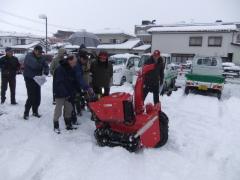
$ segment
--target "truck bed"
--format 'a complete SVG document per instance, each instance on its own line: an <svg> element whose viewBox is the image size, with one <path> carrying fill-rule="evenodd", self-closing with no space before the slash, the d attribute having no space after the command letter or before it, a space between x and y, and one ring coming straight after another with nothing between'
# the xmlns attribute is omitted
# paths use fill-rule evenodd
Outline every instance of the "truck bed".
<svg viewBox="0 0 240 180"><path fill-rule="evenodd" d="M202 75L189 73L185 75L186 79L192 81L208 82L209 83L224 83L225 80L223 76L219 76L207 75Z"/></svg>

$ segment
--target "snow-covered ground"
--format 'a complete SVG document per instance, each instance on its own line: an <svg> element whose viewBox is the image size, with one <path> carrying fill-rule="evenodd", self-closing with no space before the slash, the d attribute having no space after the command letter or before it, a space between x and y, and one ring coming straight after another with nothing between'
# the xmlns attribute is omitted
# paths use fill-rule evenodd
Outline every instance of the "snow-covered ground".
<svg viewBox="0 0 240 180"><path fill-rule="evenodd" d="M168 115L170 120L169 139L168 143L163 147L158 149L144 149L140 152L136 153L131 153L120 147L112 148L106 147L102 148L97 146L93 134L95 128L93 122L89 120L90 114L84 111L84 116L79 118L81 124L78 130L72 132L68 132L64 130L63 118L61 121L62 135L53 134L53 125L52 120L54 107L52 103L51 77L42 89L42 100L40 111L43 116L40 120L31 116L29 121L24 121L22 117L23 115L26 92L25 85L22 76L18 76L17 83L17 100L20 105L14 106L9 105L9 95L6 104L0 106L1 110L6 113L0 117L0 180L98 180L103 179L108 180L134 180L218 180L239 180L240 176L240 109L240 85L230 84L226 84L222 101L218 101L216 97L212 97L193 94L186 96L182 95L184 90L180 89L169 97L165 96L161 98L163 110ZM124 86L111 88L112 92L119 91L133 92L131 85L125 84ZM148 95L147 101L152 101L152 95ZM180 85L184 81L179 80Z"/></svg>

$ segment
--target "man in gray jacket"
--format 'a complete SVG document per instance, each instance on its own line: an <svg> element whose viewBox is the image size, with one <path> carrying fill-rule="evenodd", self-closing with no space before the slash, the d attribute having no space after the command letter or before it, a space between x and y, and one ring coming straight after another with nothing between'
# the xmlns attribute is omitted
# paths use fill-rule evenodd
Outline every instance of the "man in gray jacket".
<svg viewBox="0 0 240 180"><path fill-rule="evenodd" d="M23 71L24 78L26 85L28 98L27 98L25 106L24 117L25 120L28 120L29 116L29 112L32 107L33 115L34 116L40 118L41 116L38 111L39 106L41 101L41 87L35 82L34 78L35 76L48 75L49 71L49 68L47 63L45 59L42 55L43 51L41 46L37 45L34 49L33 52L27 54L27 55L24 62L24 73Z"/></svg>

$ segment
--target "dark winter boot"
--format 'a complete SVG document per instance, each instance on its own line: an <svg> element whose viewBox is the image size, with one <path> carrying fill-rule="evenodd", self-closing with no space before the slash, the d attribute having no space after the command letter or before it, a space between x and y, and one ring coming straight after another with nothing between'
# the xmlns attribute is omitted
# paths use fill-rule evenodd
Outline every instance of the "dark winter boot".
<svg viewBox="0 0 240 180"><path fill-rule="evenodd" d="M66 118L65 117L64 122L65 120L66 130L74 130L78 128L72 126L72 119L70 118Z"/></svg>
<svg viewBox="0 0 240 180"><path fill-rule="evenodd" d="M54 132L57 132L55 133L60 134L61 133L59 127L59 122L57 121L55 122L54 123Z"/></svg>
<svg viewBox="0 0 240 180"><path fill-rule="evenodd" d="M34 116L38 118L41 118L41 116L38 112L34 112L36 113L33 113L33 117Z"/></svg>
<svg viewBox="0 0 240 180"><path fill-rule="evenodd" d="M26 120L30 119L29 118L29 115L24 113L23 119L24 118Z"/></svg>
<svg viewBox="0 0 240 180"><path fill-rule="evenodd" d="M6 99L7 98L1 98L1 104L4 104Z"/></svg>

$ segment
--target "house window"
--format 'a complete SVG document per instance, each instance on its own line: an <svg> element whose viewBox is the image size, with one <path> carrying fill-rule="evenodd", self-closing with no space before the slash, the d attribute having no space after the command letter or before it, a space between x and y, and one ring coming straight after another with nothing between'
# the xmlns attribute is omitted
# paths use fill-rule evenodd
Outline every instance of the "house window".
<svg viewBox="0 0 240 180"><path fill-rule="evenodd" d="M11 43L11 39L9 39L9 43Z"/></svg>
<svg viewBox="0 0 240 180"><path fill-rule="evenodd" d="M112 39L111 38L110 43L115 44L117 43L117 39Z"/></svg>
<svg viewBox="0 0 240 180"><path fill-rule="evenodd" d="M26 44L26 40L24 39L19 40L22 41L20 43L21 45L25 45Z"/></svg>
<svg viewBox="0 0 240 180"><path fill-rule="evenodd" d="M202 37L190 37L189 42L189 46L202 46Z"/></svg>
<svg viewBox="0 0 240 180"><path fill-rule="evenodd" d="M221 47L222 45L222 37L220 36L212 36L208 37L208 46L211 47Z"/></svg>
<svg viewBox="0 0 240 180"><path fill-rule="evenodd" d="M198 65L209 66L217 66L217 62L216 58L200 58L202 59L198 59L197 63Z"/></svg>
<svg viewBox="0 0 240 180"><path fill-rule="evenodd" d="M5 39L5 43L7 43L7 39Z"/></svg>

